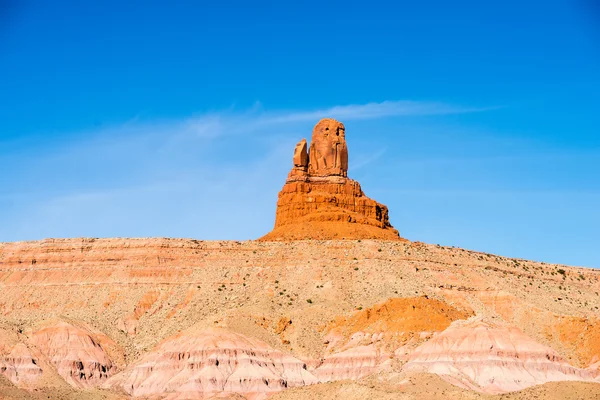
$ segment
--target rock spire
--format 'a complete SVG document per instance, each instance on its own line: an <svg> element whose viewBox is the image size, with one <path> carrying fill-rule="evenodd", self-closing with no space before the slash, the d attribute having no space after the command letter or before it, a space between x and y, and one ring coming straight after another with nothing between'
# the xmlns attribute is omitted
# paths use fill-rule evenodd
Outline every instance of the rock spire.
<svg viewBox="0 0 600 400"><path fill-rule="evenodd" d="M389 222L387 207L365 196L359 183L347 177L348 165L348 150L346 142L344 124L334 119L326 118L319 121L313 129L310 147L304 138L295 147L293 157L293 165L286 182L279 195L274 230L260 239L267 240L336 239L364 239L368 238L396 240L400 239L398 232Z"/></svg>

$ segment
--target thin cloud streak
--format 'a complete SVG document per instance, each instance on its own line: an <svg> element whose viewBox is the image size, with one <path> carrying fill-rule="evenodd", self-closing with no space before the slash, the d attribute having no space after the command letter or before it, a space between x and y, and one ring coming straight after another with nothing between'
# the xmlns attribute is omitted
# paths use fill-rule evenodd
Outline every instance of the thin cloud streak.
<svg viewBox="0 0 600 400"><path fill-rule="evenodd" d="M318 110L300 111L266 111L258 104L245 112L237 113L230 111L219 113L211 113L198 117L190 118L179 124L179 130L185 133L192 133L200 137L212 138L228 134L235 134L251 132L257 129L275 125L316 121L328 117L344 120L363 120L390 117L458 114L489 111L500 107L467 107L436 102L404 101L384 101L378 103L374 102L363 104L340 105Z"/></svg>
<svg viewBox="0 0 600 400"><path fill-rule="evenodd" d="M225 110L207 112L200 115L181 119L140 121L139 115L120 125L102 128L94 131L76 134L77 137L97 138L102 141L108 140L115 145L114 138L121 138L119 142L141 137L152 137L162 141L165 146L192 138L212 140L227 136L268 132L282 125L313 123L322 118L329 117L345 121L364 120L393 117L427 116L482 112L498 109L500 107L468 107L437 102L415 101L405 100L401 101L387 101L362 104L339 105L318 110L301 110L273 111L265 110L259 102L245 111L231 108Z"/></svg>
<svg viewBox="0 0 600 400"><path fill-rule="evenodd" d="M458 106L436 102L402 101L385 101L378 103L374 102L365 104L357 104L338 106L320 110L303 112L294 112L283 115L274 115L267 119L266 122L273 123L283 123L290 122L309 121L326 117L330 117L351 120L361 120L397 116L410 116L441 115L479 112L497 109L499 107L490 107L482 108Z"/></svg>

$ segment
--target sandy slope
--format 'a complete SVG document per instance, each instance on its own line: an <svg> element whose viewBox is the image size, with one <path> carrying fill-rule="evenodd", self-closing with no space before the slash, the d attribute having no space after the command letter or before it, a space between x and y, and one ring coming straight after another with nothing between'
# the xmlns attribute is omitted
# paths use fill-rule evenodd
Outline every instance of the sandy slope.
<svg viewBox="0 0 600 400"><path fill-rule="evenodd" d="M386 379L382 382L375 378L358 382L344 381L329 383L325 383L308 387L291 389L271 397L272 400L303 400L308 399L331 400L366 400L437 400L441 399L458 400L526 400L536 399L545 400L567 400L600 399L600 385L592 383L572 382L553 382L533 387L517 392L499 395L488 395L462 389L451 385L435 375L423 374L417 374L408 376L396 377L394 383Z"/></svg>

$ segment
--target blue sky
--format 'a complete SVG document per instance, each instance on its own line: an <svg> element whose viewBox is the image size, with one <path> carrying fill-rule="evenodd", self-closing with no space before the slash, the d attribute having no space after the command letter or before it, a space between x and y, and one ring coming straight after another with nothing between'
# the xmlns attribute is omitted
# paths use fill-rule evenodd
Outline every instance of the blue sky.
<svg viewBox="0 0 600 400"><path fill-rule="evenodd" d="M0 1L0 242L55 237L189 237L201 239L252 239L272 229L277 195L288 172L295 142L307 136L320 117L333 116L345 123L350 157L350 176L360 182L367 195L389 206L392 224L410 239L550 262L600 267L600 13L592 1L416 2L233 2L84 2Z"/></svg>

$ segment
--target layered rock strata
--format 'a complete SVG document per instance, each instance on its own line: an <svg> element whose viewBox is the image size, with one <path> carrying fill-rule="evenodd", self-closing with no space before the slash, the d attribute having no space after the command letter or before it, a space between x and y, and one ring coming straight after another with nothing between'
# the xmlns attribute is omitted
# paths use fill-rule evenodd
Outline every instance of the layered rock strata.
<svg viewBox="0 0 600 400"><path fill-rule="evenodd" d="M32 355L30 351L24 343L17 343L6 356L0 356L0 373L10 380L13 384L26 387L38 380L42 374L42 369L38 366L37 361Z"/></svg>
<svg viewBox="0 0 600 400"><path fill-rule="evenodd" d="M197 331L193 328L166 340L121 374L110 380L106 386L121 388L133 396L155 396L169 393L185 398L218 394L235 393L242 394L248 399L265 399L268 394L278 392L287 388L317 383L317 379L306 369L306 364L290 355L283 353L258 340L220 328L213 328Z"/></svg>
<svg viewBox="0 0 600 400"><path fill-rule="evenodd" d="M108 354L106 348L115 345L111 339L102 334L95 334L84 329L63 321L59 321L48 325L33 333L30 342L35 345L56 369L59 375L74 387L96 387L117 371L117 367Z"/></svg>
<svg viewBox="0 0 600 400"><path fill-rule="evenodd" d="M389 366L390 357L389 353L379 346L375 344L371 344L366 346L357 346L331 355L326 357L323 362L314 372L321 382L327 382L350 379L358 379L379 372Z"/></svg>
<svg viewBox="0 0 600 400"><path fill-rule="evenodd" d="M400 239L397 230L390 225L387 207L365 196L359 183L347 177L348 165L348 152L345 136L345 128L343 124L333 119L323 119L314 127L310 148L304 138L295 147L293 158L293 165L286 182L279 194L274 230L261 239L266 240L335 239L360 239L373 238L395 240Z"/></svg>
<svg viewBox="0 0 600 400"><path fill-rule="evenodd" d="M475 317L465 321L457 321L444 331L415 350L410 356L409 360L403 367L404 371L435 373L453 384L466 388L492 394L516 391L532 386L554 381L596 381L597 372L589 369L581 369L571 366L552 349L533 340L516 327L500 323L491 322Z"/></svg>

